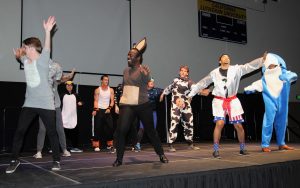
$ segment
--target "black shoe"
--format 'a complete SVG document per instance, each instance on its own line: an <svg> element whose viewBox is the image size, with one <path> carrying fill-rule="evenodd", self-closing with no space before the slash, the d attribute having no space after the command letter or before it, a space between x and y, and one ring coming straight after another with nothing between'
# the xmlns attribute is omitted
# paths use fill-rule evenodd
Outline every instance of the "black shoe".
<svg viewBox="0 0 300 188"><path fill-rule="evenodd" d="M247 155L250 154L246 151L248 150L240 150L239 155Z"/></svg>
<svg viewBox="0 0 300 188"><path fill-rule="evenodd" d="M117 167L122 165L122 162L116 159L114 163L112 165L113 167Z"/></svg>
<svg viewBox="0 0 300 188"><path fill-rule="evenodd" d="M219 154L219 151L214 151L213 154L212 154L214 158L220 159L221 158Z"/></svg>
<svg viewBox="0 0 300 188"><path fill-rule="evenodd" d="M61 170L60 162L58 161L53 161L53 165L51 169L53 171L57 171Z"/></svg>
<svg viewBox="0 0 300 188"><path fill-rule="evenodd" d="M15 172L15 171L20 164L20 161L18 160L13 160L9 163L11 164L7 167L6 172L7 174Z"/></svg>
<svg viewBox="0 0 300 188"><path fill-rule="evenodd" d="M168 163L169 161L165 155L160 155L159 158L162 163Z"/></svg>

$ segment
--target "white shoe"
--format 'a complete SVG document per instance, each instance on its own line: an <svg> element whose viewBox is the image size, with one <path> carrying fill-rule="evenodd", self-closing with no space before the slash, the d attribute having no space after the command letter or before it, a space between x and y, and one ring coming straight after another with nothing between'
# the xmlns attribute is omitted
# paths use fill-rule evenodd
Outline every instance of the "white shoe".
<svg viewBox="0 0 300 188"><path fill-rule="evenodd" d="M73 148L69 151L73 153L83 152L84 151L78 148Z"/></svg>
<svg viewBox="0 0 300 188"><path fill-rule="evenodd" d="M101 148L98 147L94 148L94 151L98 151L97 152L101 150L99 149Z"/></svg>
<svg viewBox="0 0 300 188"><path fill-rule="evenodd" d="M37 159L41 159L42 157L42 153L38 151L33 157Z"/></svg>
<svg viewBox="0 0 300 188"><path fill-rule="evenodd" d="M69 151L65 150L62 155L64 157L70 157L71 155L71 153Z"/></svg>
<svg viewBox="0 0 300 188"><path fill-rule="evenodd" d="M191 143L188 147L189 150L199 150L200 148L196 146L195 146L192 144Z"/></svg>
<svg viewBox="0 0 300 188"><path fill-rule="evenodd" d="M170 144L169 147L169 152L176 152L176 150L172 144Z"/></svg>

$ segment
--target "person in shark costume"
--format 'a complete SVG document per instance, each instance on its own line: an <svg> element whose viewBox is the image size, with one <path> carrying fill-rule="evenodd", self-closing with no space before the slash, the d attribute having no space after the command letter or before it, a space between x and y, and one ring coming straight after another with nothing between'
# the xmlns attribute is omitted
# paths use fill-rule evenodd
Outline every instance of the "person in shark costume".
<svg viewBox="0 0 300 188"><path fill-rule="evenodd" d="M253 83L249 86L244 89L247 94L255 92L255 91L262 92L263 98L265 105L265 111L262 128L262 141L261 146L263 152L271 152L270 145L270 141L272 136L273 124L275 129L276 135L277 145L279 146L279 150L293 150L294 148L290 147L285 144L285 136L287 124L288 111L288 107L290 88L291 83L297 80L297 74L286 69L286 64L284 60L279 56L272 53L268 53L264 65L262 69L263 77L259 80Z"/></svg>

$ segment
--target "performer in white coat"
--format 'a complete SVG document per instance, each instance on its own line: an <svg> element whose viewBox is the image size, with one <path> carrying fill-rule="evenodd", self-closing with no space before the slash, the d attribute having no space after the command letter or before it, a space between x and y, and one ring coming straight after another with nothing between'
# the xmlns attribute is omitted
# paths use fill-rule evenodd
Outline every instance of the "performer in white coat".
<svg viewBox="0 0 300 188"><path fill-rule="evenodd" d="M244 112L240 102L236 95L237 95L239 85L241 77L246 74L258 69L262 67L265 56L261 58L256 59L249 63L242 65L230 65L230 59L228 54L222 54L219 59L220 66L209 73L206 77L201 80L196 84L192 86L191 92L189 93L188 97L192 97L197 94L201 90L206 88L213 83L214 87L212 91L214 98L212 102L212 107L213 111L214 121L216 124L214 131L214 148L213 157L220 158L219 151L219 143L221 135L221 132L224 126L226 118L226 115L228 115L230 124L234 124L234 128L236 129L238 135L238 139L240 144L240 155L244 155L247 154L245 147L245 135L244 130L242 124L240 124L244 122L242 115Z"/></svg>

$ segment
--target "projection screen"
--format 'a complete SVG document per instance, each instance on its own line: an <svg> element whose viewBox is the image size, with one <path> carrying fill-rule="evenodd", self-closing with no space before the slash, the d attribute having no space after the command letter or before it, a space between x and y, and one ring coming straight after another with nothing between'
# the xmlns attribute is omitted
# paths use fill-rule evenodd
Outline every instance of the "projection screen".
<svg viewBox="0 0 300 188"><path fill-rule="evenodd" d="M54 34L52 42L52 58L60 63L65 71L74 68L79 72L90 73L98 73L113 74L116 76L122 75L123 68L126 66L127 53L130 47L129 1L125 0L23 0L22 19L22 40L32 36L36 36L40 38L43 44L44 38L44 32L42 24L42 20L46 19L51 15L55 16L57 21L57 30Z"/></svg>

